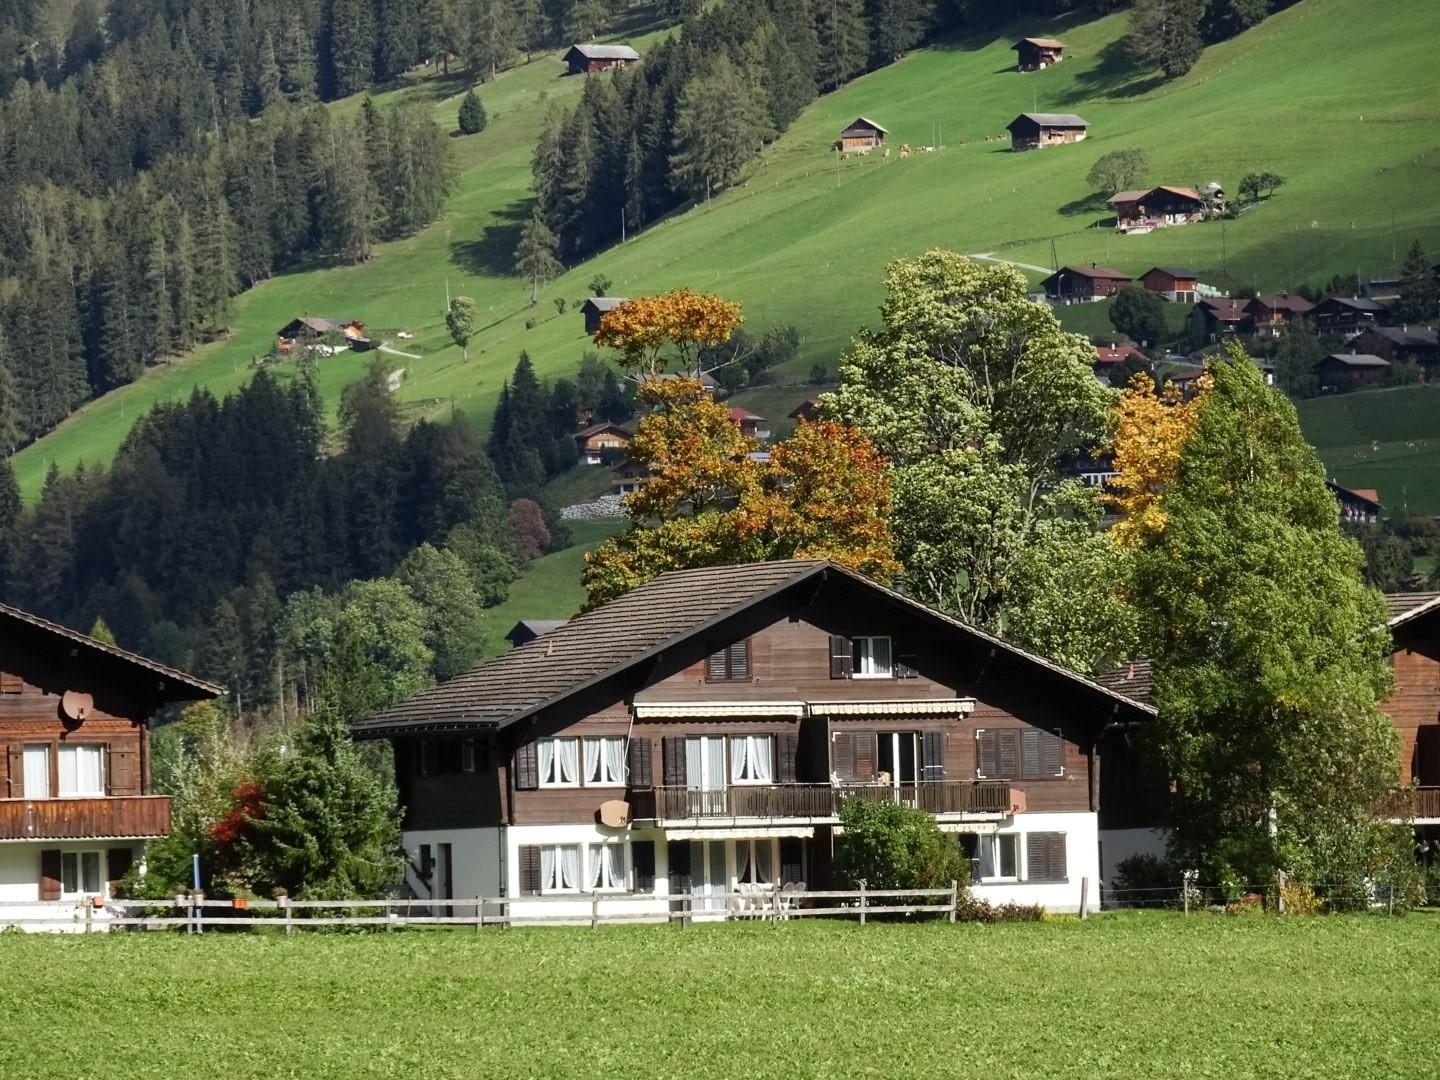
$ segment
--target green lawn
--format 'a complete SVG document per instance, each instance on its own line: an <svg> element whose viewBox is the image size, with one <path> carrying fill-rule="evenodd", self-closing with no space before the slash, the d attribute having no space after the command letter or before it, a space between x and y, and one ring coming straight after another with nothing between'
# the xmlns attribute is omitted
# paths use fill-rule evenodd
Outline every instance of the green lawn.
<svg viewBox="0 0 1440 1080"><path fill-rule="evenodd" d="M1327 396L1300 402L1298 409L1306 437L1318 450L1331 477L1344 487L1375 488L1387 510L1405 506L1431 513L1440 513L1440 385L1425 385Z"/></svg>
<svg viewBox="0 0 1440 1080"><path fill-rule="evenodd" d="M1345 271L1385 270L1413 236L1440 250L1439 80L1418 74L1430 69L1440 10L1429 4L1376 4L1358 0L1304 0L1232 41L1210 48L1187 77L1165 84L1131 70L1116 44L1127 24L1123 11L1090 23L1071 17L1023 29L1064 35L1067 61L1042 73L1013 73L1012 28L920 51L815 103L763 157L744 183L576 267L546 289L540 307L528 309L528 289L509 272L509 255L528 196L532 145L546 110L579 94L581 80L561 77L555 58L538 59L481 88L491 125L480 135L454 141L462 178L442 220L414 237L381 247L367 265L284 275L239 297L233 334L97 402L18 457L17 470L27 496L34 497L49 462L107 461L140 411L201 384L224 391L247 377L251 358L268 350L273 330L298 313L344 313L377 326L416 333L409 376L401 393L412 415L443 412L453 402L487 424L497 390L524 348L543 377L571 372L587 344L578 313L556 314L551 298L581 299L593 274L604 271L626 296L686 285L741 299L752 328L793 322L804 341L791 373L803 376L817 359L831 365L857 327L874 320L885 262L935 245L1049 266L1052 237L1060 262L1103 262L1136 274L1155 264L1190 264L1208 281L1278 289ZM1150 181L1188 184L1217 179L1233 192L1244 172L1269 167L1289 179L1274 199L1235 222L1194 225L1129 239L1096 227L1083 176L1101 153L1136 145L1152 162ZM1077 111L1092 123L1092 137L1078 145L1016 155L984 137L1000 133L1018 111ZM889 126L892 143L930 144L943 134L944 152L840 161L827 149L837 130L859 113ZM476 299L482 325L465 362L443 332L442 313L447 289ZM424 81L394 93L426 96L447 129L453 127L459 84ZM323 365L328 400L364 361L350 356Z"/></svg>
<svg viewBox="0 0 1440 1080"><path fill-rule="evenodd" d="M0 985L0 1055L8 1077L352 1076L499 1077L1084 1077L1432 1077L1436 1066L1435 1032L1440 935L1434 918L1333 917L1304 920L1158 915L1005 926L803 924L347 934L286 937L136 934L86 938L4 935L0 958L10 975Z"/></svg>

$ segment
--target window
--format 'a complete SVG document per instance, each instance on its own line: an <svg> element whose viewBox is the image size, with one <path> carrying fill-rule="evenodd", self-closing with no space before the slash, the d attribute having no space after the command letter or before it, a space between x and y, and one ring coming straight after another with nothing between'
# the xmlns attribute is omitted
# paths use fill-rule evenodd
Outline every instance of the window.
<svg viewBox="0 0 1440 1080"><path fill-rule="evenodd" d="M29 799L44 799L50 797L50 747L45 744L30 744L23 747L23 795Z"/></svg>
<svg viewBox="0 0 1440 1080"><path fill-rule="evenodd" d="M59 795L64 796L92 796L104 794L103 764L104 747L100 745L81 745L61 746L59 753Z"/></svg>
<svg viewBox="0 0 1440 1080"><path fill-rule="evenodd" d="M773 756L772 737L768 735L730 736L731 780L735 783L769 784L773 782Z"/></svg>
<svg viewBox="0 0 1440 1080"><path fill-rule="evenodd" d="M1044 779L1064 776L1062 739L1059 733L1028 728L1004 730L978 730L976 734L977 746L977 775L983 778L1022 779Z"/></svg>
<svg viewBox="0 0 1440 1080"><path fill-rule="evenodd" d="M737 882L741 884L761 884L768 885L774 883L774 872L773 859L774 841L770 839L756 838L736 840L736 866Z"/></svg>
<svg viewBox="0 0 1440 1080"><path fill-rule="evenodd" d="M472 738L464 738L461 745L461 771L467 773L473 773L477 771L477 763L478 757L476 740Z"/></svg>
<svg viewBox="0 0 1440 1080"><path fill-rule="evenodd" d="M580 888L580 845L546 845L540 847L540 892L577 892Z"/></svg>
<svg viewBox="0 0 1440 1080"><path fill-rule="evenodd" d="M539 787L577 786L579 782L579 740L574 738L538 739L536 743L538 757Z"/></svg>
<svg viewBox="0 0 1440 1080"><path fill-rule="evenodd" d="M589 867L588 887L592 891L623 891L626 887L624 845L618 842L598 845L590 845L588 849Z"/></svg>
<svg viewBox="0 0 1440 1080"><path fill-rule="evenodd" d="M584 741L584 782L588 785L620 785L624 784L625 742L624 737L586 737Z"/></svg>
<svg viewBox="0 0 1440 1080"><path fill-rule="evenodd" d="M101 864L101 854L97 851L83 851L81 852L62 852L61 859L62 898L97 894L102 891Z"/></svg>
<svg viewBox="0 0 1440 1080"><path fill-rule="evenodd" d="M991 880L1018 880L1018 834L996 834L979 837L979 859L980 863L979 876L982 881Z"/></svg>
<svg viewBox="0 0 1440 1080"><path fill-rule="evenodd" d="M743 640L726 646L711 654L706 661L706 682L745 681L750 680L750 669L748 640Z"/></svg>
<svg viewBox="0 0 1440 1080"><path fill-rule="evenodd" d="M419 739L415 745L414 754L414 774L422 777L435 775L438 771L438 748L436 740L430 739Z"/></svg>
<svg viewBox="0 0 1440 1080"><path fill-rule="evenodd" d="M891 651L891 639L887 637L857 637L852 641L853 659L853 678L890 678L893 674Z"/></svg>

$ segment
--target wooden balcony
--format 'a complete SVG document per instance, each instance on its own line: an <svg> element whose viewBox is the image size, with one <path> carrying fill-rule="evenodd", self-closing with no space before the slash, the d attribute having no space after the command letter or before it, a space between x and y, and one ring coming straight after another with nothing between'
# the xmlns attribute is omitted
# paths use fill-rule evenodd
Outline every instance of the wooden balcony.
<svg viewBox="0 0 1440 1080"><path fill-rule="evenodd" d="M632 816L636 819L678 820L732 818L836 818L843 799L859 798L877 802L897 802L935 814L969 813L976 814L1008 814L1013 803L1008 783L988 781L939 781L900 785L846 785L812 784L740 785L717 789L695 789L683 787L658 787L631 792Z"/></svg>
<svg viewBox="0 0 1440 1080"><path fill-rule="evenodd" d="M167 836L171 826L171 799L167 796L127 796L121 797L60 798L39 800L0 799L0 840L134 838Z"/></svg>
<svg viewBox="0 0 1440 1080"><path fill-rule="evenodd" d="M1409 791L1402 792L1391 801L1388 811L1389 816L1403 820L1422 819L1440 820L1440 786L1421 786Z"/></svg>

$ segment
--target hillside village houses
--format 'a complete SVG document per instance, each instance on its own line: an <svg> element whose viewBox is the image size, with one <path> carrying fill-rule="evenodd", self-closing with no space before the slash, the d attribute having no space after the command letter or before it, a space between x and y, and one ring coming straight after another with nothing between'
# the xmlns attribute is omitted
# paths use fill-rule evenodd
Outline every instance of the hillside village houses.
<svg viewBox="0 0 1440 1080"><path fill-rule="evenodd" d="M1370 524L1378 521L1383 509L1377 493L1374 489L1365 488L1347 489L1331 481L1327 481L1327 488L1336 498L1340 507L1340 522Z"/></svg>
<svg viewBox="0 0 1440 1080"><path fill-rule="evenodd" d="M56 919L58 928L84 929L86 920L102 923L112 915L105 905L117 883L144 855L147 840L170 834L171 798L153 794L150 749L150 728L158 708L176 702L210 699L224 693L223 688L4 604L0 604L0 900L18 903L59 901L61 908L6 906L5 917Z"/></svg>
<svg viewBox="0 0 1440 1080"><path fill-rule="evenodd" d="M1287 326L1303 317L1307 317L1312 305L1301 296L1284 293L1276 295L1260 295L1251 299L1245 309L1252 332L1258 335L1279 336Z"/></svg>
<svg viewBox="0 0 1440 1080"><path fill-rule="evenodd" d="M1357 385L1381 385L1389 374L1391 366L1389 361L1377 355L1353 353L1330 353L1317 362L1314 368L1321 390L1347 388Z"/></svg>
<svg viewBox="0 0 1440 1080"><path fill-rule="evenodd" d="M632 436L620 425L609 422L601 422L590 425L575 433L575 439L581 463L589 465L598 465L603 463L607 451L622 451Z"/></svg>
<svg viewBox="0 0 1440 1080"><path fill-rule="evenodd" d="M1022 151L1082 141L1088 134L1088 122L1074 114L1044 113L1022 113L1007 126L1011 139L1012 151Z"/></svg>
<svg viewBox="0 0 1440 1080"><path fill-rule="evenodd" d="M1172 302L1194 303L1197 295L1198 275L1193 271L1183 267L1169 266L1164 267L1156 266L1145 272L1140 279L1140 284L1147 290L1155 293Z"/></svg>
<svg viewBox="0 0 1440 1080"><path fill-rule="evenodd" d="M333 336L353 348L362 349L370 344L365 335L365 323L351 318L338 318L330 319L307 316L294 318L276 332L276 350L282 355L288 353L298 346L314 346Z"/></svg>
<svg viewBox="0 0 1440 1080"><path fill-rule="evenodd" d="M1017 53L1017 71L1028 72L1040 70L1060 62L1063 58L1064 45L1061 41L1051 38L1026 37L1016 42L1010 48Z"/></svg>

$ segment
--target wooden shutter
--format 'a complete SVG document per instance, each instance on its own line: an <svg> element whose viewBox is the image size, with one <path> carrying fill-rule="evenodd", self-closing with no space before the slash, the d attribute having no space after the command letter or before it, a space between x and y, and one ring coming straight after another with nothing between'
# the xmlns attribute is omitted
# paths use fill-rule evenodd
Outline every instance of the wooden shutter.
<svg viewBox="0 0 1440 1080"><path fill-rule="evenodd" d="M539 846L531 845L524 845L519 848L519 889L521 895L537 895L540 891L540 869L541 863Z"/></svg>
<svg viewBox="0 0 1440 1080"><path fill-rule="evenodd" d="M916 657L912 649L908 648L908 643L892 639L893 663L893 671L894 677L902 679L912 679L917 678L919 673L915 666Z"/></svg>
<svg viewBox="0 0 1440 1080"><path fill-rule="evenodd" d="M106 881L115 882L123 878L133 864L133 850L128 847L116 847L107 849L107 872Z"/></svg>
<svg viewBox="0 0 1440 1080"><path fill-rule="evenodd" d="M853 734L854 758L854 779L867 783L876 777L876 735L872 732L862 732Z"/></svg>
<svg viewBox="0 0 1440 1080"><path fill-rule="evenodd" d="M515 777L515 788L519 790L533 790L539 788L538 761L537 749L534 742L530 741L522 744L516 748L514 761Z"/></svg>
<svg viewBox="0 0 1440 1080"><path fill-rule="evenodd" d="M40 853L40 900L60 900L62 886L61 850L57 849L43 849Z"/></svg>
<svg viewBox="0 0 1440 1080"><path fill-rule="evenodd" d="M706 660L706 682L748 681L750 677L749 644L748 639L724 646L711 653Z"/></svg>
<svg viewBox="0 0 1440 1080"><path fill-rule="evenodd" d="M653 757L652 740L648 737L632 737L628 749L628 785L632 788L648 788L653 786Z"/></svg>
<svg viewBox="0 0 1440 1080"><path fill-rule="evenodd" d="M23 744L12 743L8 746L6 756L8 764L8 777L9 783L6 788L0 791L0 797L19 798L24 796Z"/></svg>
<svg viewBox="0 0 1440 1080"><path fill-rule="evenodd" d="M850 733L839 732L832 734L832 774L843 780L853 779L854 773L854 738Z"/></svg>
<svg viewBox="0 0 1440 1080"><path fill-rule="evenodd" d="M998 732L991 730L977 730L976 735L977 774L986 778L992 778L998 776L998 744L997 740Z"/></svg>
<svg viewBox="0 0 1440 1080"><path fill-rule="evenodd" d="M1021 732L1021 768L1020 775L1025 778L1035 778L1041 776L1040 753L1040 731L1031 729Z"/></svg>
<svg viewBox="0 0 1440 1080"><path fill-rule="evenodd" d="M670 787L685 787L686 780L685 739L679 736L667 736L662 738L662 777L664 785Z"/></svg>
<svg viewBox="0 0 1440 1080"><path fill-rule="evenodd" d="M1054 777L1063 775L1063 744L1059 732L1042 732L1040 762L1042 775Z"/></svg>
<svg viewBox="0 0 1440 1080"><path fill-rule="evenodd" d="M778 783L787 784L796 783L796 765L799 738L797 732L781 732L775 738L776 754L776 765L774 774Z"/></svg>
<svg viewBox="0 0 1440 1080"><path fill-rule="evenodd" d="M921 736L921 771L922 779L927 782L937 782L945 779L944 756L944 748L945 736L943 731L924 731Z"/></svg>
<svg viewBox="0 0 1440 1080"><path fill-rule="evenodd" d="M996 731L997 743L997 770L995 775L1002 778L1015 778L1020 776L1021 755L1020 740L1020 732L1016 730Z"/></svg>
<svg viewBox="0 0 1440 1080"><path fill-rule="evenodd" d="M655 844L652 840L631 841L631 859L634 878L633 885L634 891L653 891L655 876Z"/></svg>
<svg viewBox="0 0 1440 1080"><path fill-rule="evenodd" d="M1067 878L1065 834L1056 832L1027 833L1026 842L1027 882L1064 882Z"/></svg>
<svg viewBox="0 0 1440 1080"><path fill-rule="evenodd" d="M706 661L706 682L713 682L726 681L728 677L727 660L727 652L724 648L710 654Z"/></svg>
<svg viewBox="0 0 1440 1080"><path fill-rule="evenodd" d="M781 884L800 883L803 879L804 872L803 863L803 842L800 838L792 837L787 837L780 840Z"/></svg>
<svg viewBox="0 0 1440 1080"><path fill-rule="evenodd" d="M668 871L668 890L672 895L686 892L690 888L691 852L689 841L669 841L667 849ZM673 902L678 905L680 901Z"/></svg>
<svg viewBox="0 0 1440 1080"><path fill-rule="evenodd" d="M851 678L853 671L853 649L850 640L842 636L831 635L829 639L829 650L830 678L835 679Z"/></svg>
<svg viewBox="0 0 1440 1080"><path fill-rule="evenodd" d="M0 694L18 694L23 692L24 683L20 677L12 673L0 671Z"/></svg>
<svg viewBox="0 0 1440 1080"><path fill-rule="evenodd" d="M1021 745L1021 776L1026 779L1049 778L1063 775L1063 757L1060 737L1056 733L1030 728L1020 733Z"/></svg>
<svg viewBox="0 0 1440 1080"><path fill-rule="evenodd" d="M136 795L140 794L140 790L137 747L131 743L117 743L108 744L105 760L105 778L107 794L117 796Z"/></svg>

